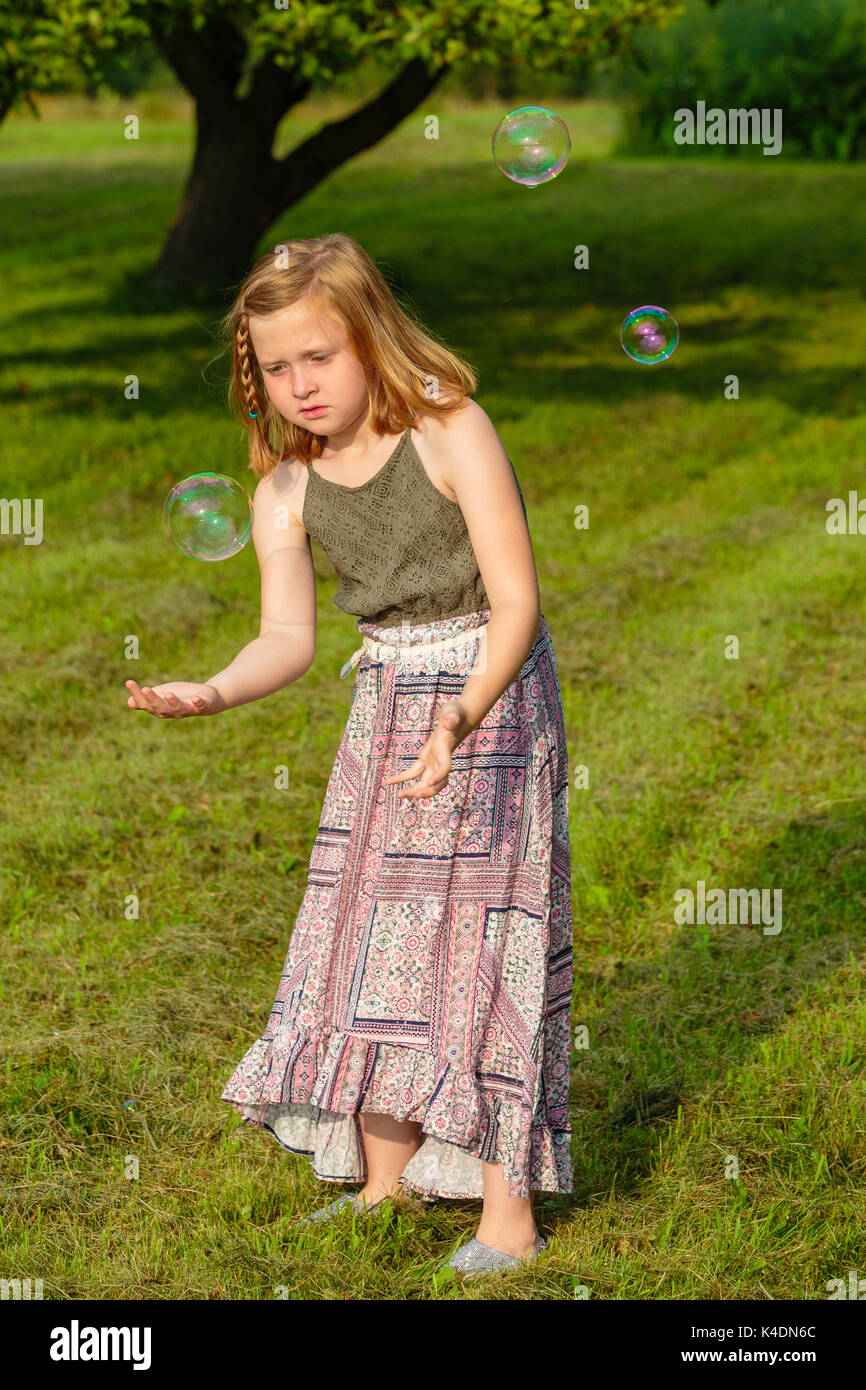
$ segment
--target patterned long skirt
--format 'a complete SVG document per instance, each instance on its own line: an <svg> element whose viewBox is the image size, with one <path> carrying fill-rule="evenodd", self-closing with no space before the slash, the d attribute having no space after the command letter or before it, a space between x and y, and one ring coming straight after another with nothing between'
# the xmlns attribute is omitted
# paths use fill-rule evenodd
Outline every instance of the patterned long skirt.
<svg viewBox="0 0 866 1390"><path fill-rule="evenodd" d="M481 627L491 615L488 609L440 621L384 627L358 620L358 632L400 648L387 659L360 657L346 726L328 783L303 898L290 939L277 995L264 1033L241 1059L221 1095L250 1125L270 1131L285 1149L307 1156L318 1179L342 1183L365 1181L367 1170L359 1112L376 1112L419 1123L421 1142L399 1181L423 1199L482 1197L482 1161L501 1164L510 1195L525 1197L533 1190L573 1192L568 1105L573 978L567 754L560 688L551 637L543 613L533 648L517 677L477 727L453 752L449 784L431 799L397 798L402 782L383 787L383 778L407 770L434 728L443 702L459 696L479 652L480 634L435 655L412 653L417 646Z"/></svg>

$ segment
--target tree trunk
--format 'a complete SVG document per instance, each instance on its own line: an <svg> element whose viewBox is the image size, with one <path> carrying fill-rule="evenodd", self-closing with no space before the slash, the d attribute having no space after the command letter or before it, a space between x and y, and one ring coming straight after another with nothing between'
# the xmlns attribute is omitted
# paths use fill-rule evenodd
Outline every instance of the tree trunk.
<svg viewBox="0 0 866 1390"><path fill-rule="evenodd" d="M198 31L184 30L176 21L169 32L154 32L155 42L196 101L196 143L193 164L180 205L150 279L153 285L190 295L231 292L250 269L259 240L278 217L348 159L378 142L401 122L435 86L447 69L430 72L420 60L411 60L393 82L375 98L345 118L327 125L282 159L274 159L271 152L277 126L287 111L308 93L310 82L264 58L253 72L248 95L238 98L236 91L243 65L245 41L229 22L218 17Z"/></svg>
<svg viewBox="0 0 866 1390"><path fill-rule="evenodd" d="M276 126L235 119L227 125L198 108L195 156L184 194L150 278L154 285L192 293L225 290L244 277L251 265L255 245L282 210L275 195L271 153Z"/></svg>

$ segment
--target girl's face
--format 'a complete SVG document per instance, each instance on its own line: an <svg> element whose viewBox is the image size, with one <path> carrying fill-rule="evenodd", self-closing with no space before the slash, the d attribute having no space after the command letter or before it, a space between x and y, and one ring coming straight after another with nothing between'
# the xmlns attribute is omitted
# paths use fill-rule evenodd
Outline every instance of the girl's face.
<svg viewBox="0 0 866 1390"><path fill-rule="evenodd" d="M269 397L275 409L287 420L322 436L337 435L368 411L368 393L363 369L349 343L345 327L306 304L299 303L266 318L249 317L249 331Z"/></svg>

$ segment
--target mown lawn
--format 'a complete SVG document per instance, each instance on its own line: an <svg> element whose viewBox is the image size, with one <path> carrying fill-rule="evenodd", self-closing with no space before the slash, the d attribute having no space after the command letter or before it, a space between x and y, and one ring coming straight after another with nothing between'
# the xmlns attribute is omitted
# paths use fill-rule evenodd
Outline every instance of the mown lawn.
<svg viewBox="0 0 866 1390"><path fill-rule="evenodd" d="M537 1265L461 1286L435 1271L476 1228L481 1206L462 1201L380 1225L298 1230L294 1219L337 1194L218 1099L226 1078L267 1021L352 689L336 673L357 643L353 621L333 606L333 574L320 549L318 660L298 685L217 719L162 722L128 710L124 680L208 679L258 632L258 572L252 546L231 562L205 566L180 557L162 535L161 504L173 481L210 467L254 484L227 408L214 328L222 307L162 307L140 287L177 206L192 143L188 120L170 104L48 105L42 123L13 118L0 131L3 209L2 496L44 499L43 543L0 535L3 977L2 1277L42 1278L45 1298L548 1299L825 1299L827 1280L864 1274L864 932L864 537L827 534L826 501L862 487L866 440L862 391L866 170L817 164L610 160L616 113L600 104L560 105L576 149L562 177L534 191L511 185L490 162L489 137L502 112L432 99L392 137L339 172L274 227L265 244L338 229L359 239L430 326L479 369L479 399L499 429L522 484L560 674L573 777L585 766L589 783L571 790L576 1026L586 1024L589 1045L572 1056L574 1197L536 1195L536 1219L552 1248ZM710 887L782 890L783 927L677 925L674 893L702 881ZM669 363L651 368L627 360L617 341L622 317L639 303L665 304L679 320L682 343ZM121 138L127 108L144 114L138 143ZM424 140L427 113L440 114L440 140ZM573 269L575 245L590 246L590 270ZM128 374L140 377L140 400L123 398ZM722 394L729 374L739 377L739 400ZM589 529L574 528L578 505L589 506ZM140 660L124 658L129 635L139 638Z"/></svg>

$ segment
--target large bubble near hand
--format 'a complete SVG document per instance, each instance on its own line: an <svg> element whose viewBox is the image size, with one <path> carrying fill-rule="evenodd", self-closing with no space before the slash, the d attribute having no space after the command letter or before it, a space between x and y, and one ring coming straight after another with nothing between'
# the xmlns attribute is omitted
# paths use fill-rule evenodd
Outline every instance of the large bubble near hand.
<svg viewBox="0 0 866 1390"><path fill-rule="evenodd" d="M172 488L163 506L163 520L167 535L182 554L203 561L220 561L231 557L244 547L251 536L254 514L252 501L242 485L230 477L212 472L204 472L187 477Z"/></svg>
<svg viewBox="0 0 866 1390"><path fill-rule="evenodd" d="M494 133L492 141L493 157L500 170L511 180L527 187L534 187L557 176L565 166L571 149L570 136L564 122L552 110L537 106L527 106L510 112L501 120Z"/></svg>

